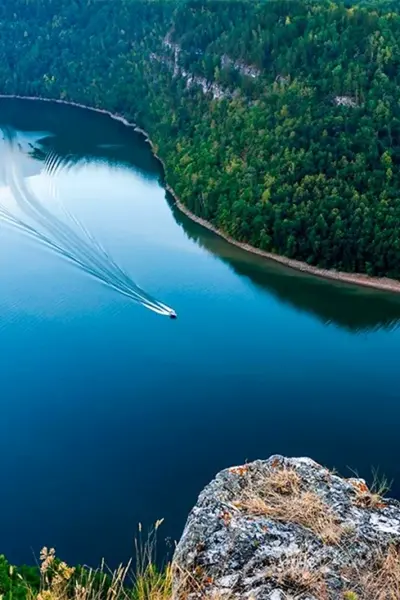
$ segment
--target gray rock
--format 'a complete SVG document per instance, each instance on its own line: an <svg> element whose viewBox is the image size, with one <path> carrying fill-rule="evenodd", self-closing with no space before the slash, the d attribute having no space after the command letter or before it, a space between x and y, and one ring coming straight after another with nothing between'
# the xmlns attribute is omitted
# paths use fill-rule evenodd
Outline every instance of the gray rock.
<svg viewBox="0 0 400 600"><path fill-rule="evenodd" d="M321 600L343 598L344 591L355 591L360 599L366 597L367 589L363 587L363 574L372 571L390 549L400 545L400 503L390 499L383 499L369 491L363 479L343 479L308 458L285 458L281 456L273 456L266 460L224 470L204 489L190 515L174 556L174 598L204 598L262 600ZM290 485L290 477L294 477L294 483Z"/></svg>
<svg viewBox="0 0 400 600"><path fill-rule="evenodd" d="M337 106L343 106L351 108L353 108L357 107L357 103L355 99L349 96L335 96L334 101Z"/></svg>

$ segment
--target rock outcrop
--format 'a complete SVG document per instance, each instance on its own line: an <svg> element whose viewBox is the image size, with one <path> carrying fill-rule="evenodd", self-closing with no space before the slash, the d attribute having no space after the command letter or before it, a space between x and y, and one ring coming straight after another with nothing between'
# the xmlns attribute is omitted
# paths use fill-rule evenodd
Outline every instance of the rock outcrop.
<svg viewBox="0 0 400 600"><path fill-rule="evenodd" d="M393 600L400 597L400 502L382 498L382 490L368 488L364 480L341 478L308 458L286 458L273 455L270 459L224 470L204 489L189 517L182 537L175 552L175 583L174 598L200 598L272 600L287 600L294 599Z"/></svg>
<svg viewBox="0 0 400 600"><path fill-rule="evenodd" d="M357 103L355 99L349 96L335 96L334 101L337 106L343 106L353 108L357 107Z"/></svg>

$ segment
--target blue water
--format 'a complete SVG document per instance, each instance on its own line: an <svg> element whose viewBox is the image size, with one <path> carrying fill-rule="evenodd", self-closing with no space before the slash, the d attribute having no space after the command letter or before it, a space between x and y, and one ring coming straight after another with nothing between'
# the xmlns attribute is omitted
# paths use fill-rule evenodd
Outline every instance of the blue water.
<svg viewBox="0 0 400 600"><path fill-rule="evenodd" d="M349 466L368 479L373 465L395 481L391 492L400 497L400 475L396 439L400 416L398 374L400 299L396 296L323 282L245 254L189 221L172 206L163 188L161 170L140 135L102 115L58 105L1 100L0 127L13 129L20 143L14 154L28 186L49 209L59 196L141 288L179 313L177 321L153 312L108 287L30 237L0 221L0 369L2 416L0 423L0 471L3 477L0 504L0 548L13 562L32 562L42 545L55 546L59 555L68 562L96 565L103 556L111 566L131 556L138 523L149 525L159 518L165 518L160 537L178 538L188 513L201 489L219 469L276 453L309 456L350 476ZM50 149L59 157L57 170L48 177L42 172ZM12 205L12 192L3 181L0 202ZM3 165L10 159L2 146Z"/></svg>

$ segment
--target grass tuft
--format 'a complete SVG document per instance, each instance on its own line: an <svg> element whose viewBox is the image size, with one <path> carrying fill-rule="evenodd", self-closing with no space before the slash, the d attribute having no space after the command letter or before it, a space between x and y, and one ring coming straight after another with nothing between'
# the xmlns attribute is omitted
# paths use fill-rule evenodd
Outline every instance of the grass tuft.
<svg viewBox="0 0 400 600"><path fill-rule="evenodd" d="M321 600L328 598L328 590L324 573L320 567L315 567L312 563L310 554L305 552L300 552L288 557L286 557L269 567L266 573L266 577L274 580L279 587L286 589L297 596L310 595Z"/></svg>
<svg viewBox="0 0 400 600"><path fill-rule="evenodd" d="M147 535L145 540L143 540L142 533L142 528L139 524L139 534L135 541L136 557L136 569L133 578L133 596L134 600L169 600L172 596L172 578L173 573L171 563L167 563L163 569L157 568L157 558L156 554L157 546L157 533L164 520L162 519L156 522L154 527Z"/></svg>
<svg viewBox="0 0 400 600"><path fill-rule="evenodd" d="M264 515L280 521L294 523L302 526L313 532L326 544L338 544L344 532L338 518L325 502L315 493L304 488L301 478L293 468L283 467L270 472L261 486L257 485L256 489L249 483L245 491L235 505L250 514L257 515Z"/></svg>
<svg viewBox="0 0 400 600"><path fill-rule="evenodd" d="M362 508L366 508L377 509L385 507L385 501L384 497L390 489L392 484L385 476L380 474L378 469L372 469L372 482L369 487L364 481L359 479L357 473L355 472L357 479L351 479L349 480L355 490L354 504Z"/></svg>
<svg viewBox="0 0 400 600"><path fill-rule="evenodd" d="M400 596L400 553L399 548L392 543L386 551L380 551L375 557L370 569L365 573L360 573L360 579L362 594L358 595L360 600L399 600Z"/></svg>
<svg viewBox="0 0 400 600"><path fill-rule="evenodd" d="M40 585L39 590L31 586L21 578L19 585L25 585L25 600L172 600L172 568L170 562L160 569L156 560L157 532L163 521L159 520L143 541L141 525L139 528L139 534L136 540L136 568L132 568L131 561L126 565L120 565L116 570L112 571L103 562L99 569L94 570L86 567L77 569L71 567L57 558L54 548L43 548L40 554ZM12 600L12 592L8 598Z"/></svg>

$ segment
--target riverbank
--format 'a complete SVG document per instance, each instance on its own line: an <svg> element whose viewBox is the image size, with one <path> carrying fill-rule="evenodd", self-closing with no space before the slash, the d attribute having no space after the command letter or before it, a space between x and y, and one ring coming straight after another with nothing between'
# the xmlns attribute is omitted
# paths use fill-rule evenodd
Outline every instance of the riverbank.
<svg viewBox="0 0 400 600"><path fill-rule="evenodd" d="M384 277L373 277L363 274L324 269L310 265L308 263L262 250L249 244L240 242L214 226L209 222L190 211L181 201L171 186L165 180L165 187L172 197L178 209L193 221L222 238L229 243L243 250L283 265L287 267L306 274L329 280L396 293L400 293L400 281ZM33 96L11 95L0 95L0 98L8 98L64 104L104 114L128 127L133 127L134 131L141 134L150 146L155 157L163 167L166 178L166 167L164 161L158 154L148 132L128 120L123 116L104 109L97 108L74 102L60 99L53 99Z"/></svg>
<svg viewBox="0 0 400 600"><path fill-rule="evenodd" d="M400 293L400 281L388 278L380 278L356 273L352 274L340 271L322 269L298 260L289 258L262 250L258 248L245 243L240 242L216 228L210 223L191 212L187 207L182 204L167 183L166 188L173 196L178 208L192 220L221 237L228 242L243 250L257 255L281 264L292 269L321 278L339 281L344 283L393 292Z"/></svg>

